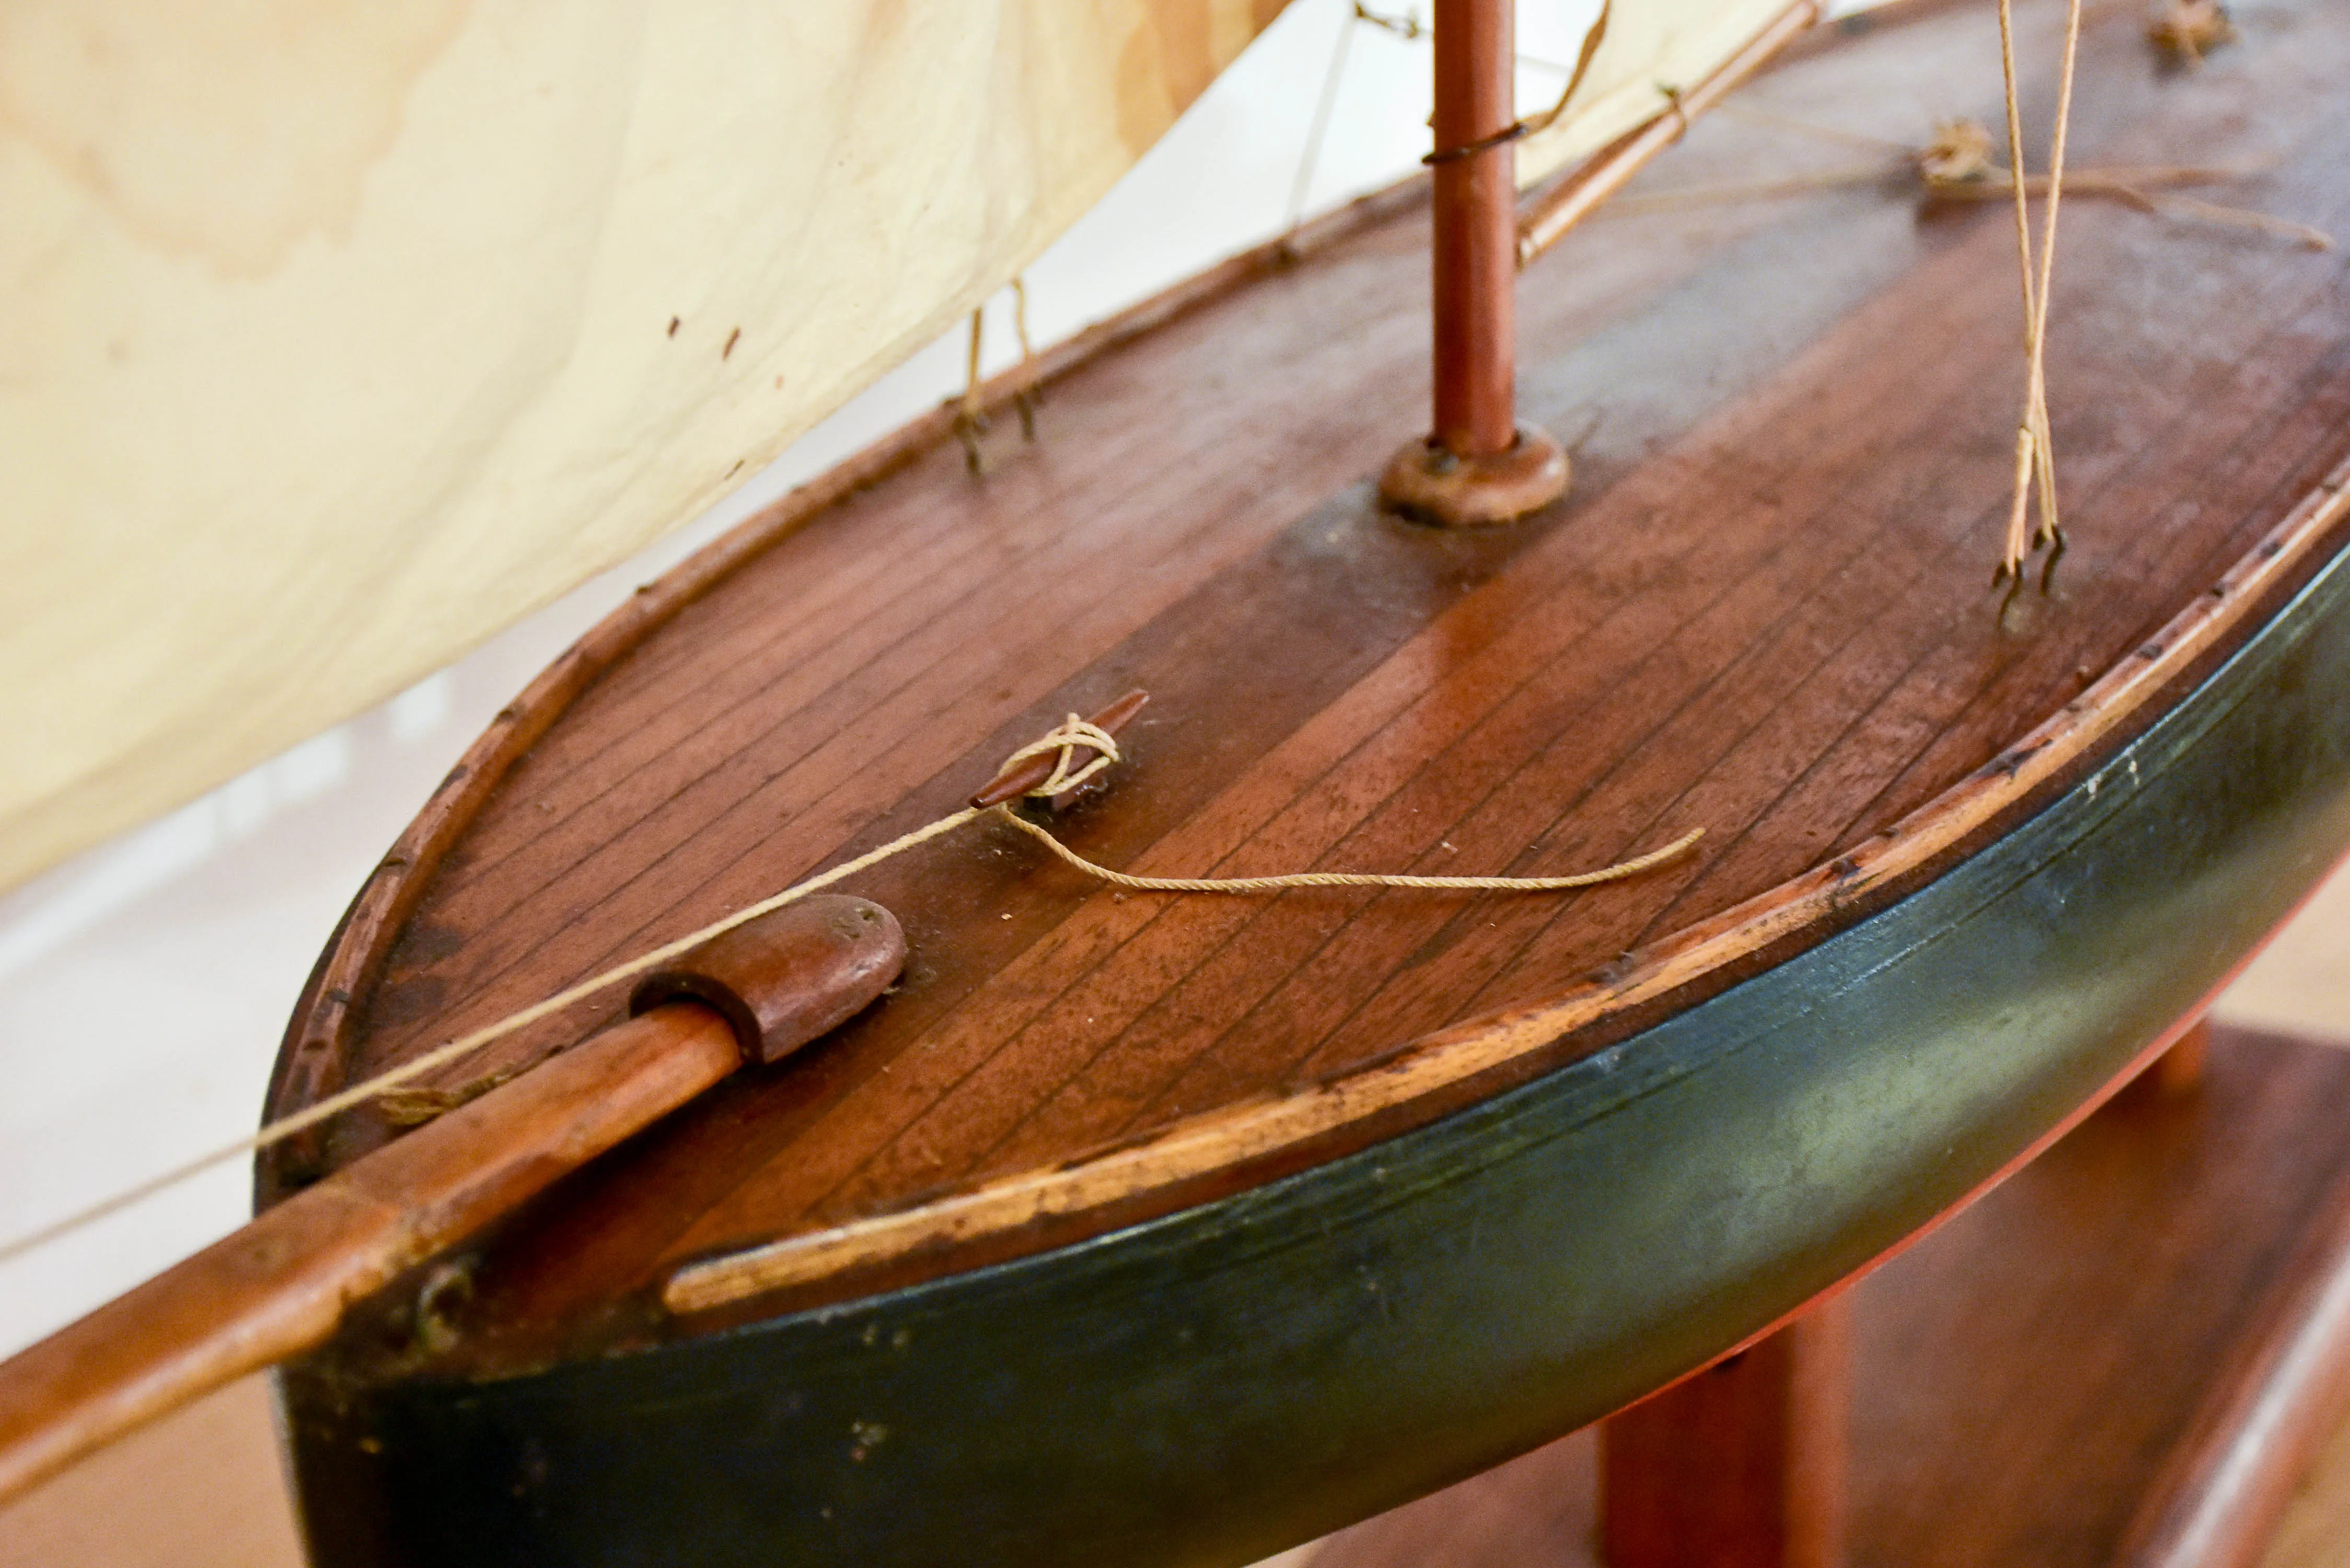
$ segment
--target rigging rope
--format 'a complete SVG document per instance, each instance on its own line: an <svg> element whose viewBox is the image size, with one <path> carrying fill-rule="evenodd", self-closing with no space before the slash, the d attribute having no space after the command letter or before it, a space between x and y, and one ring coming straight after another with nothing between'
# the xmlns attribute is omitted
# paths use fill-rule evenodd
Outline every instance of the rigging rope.
<svg viewBox="0 0 2350 1568"><path fill-rule="evenodd" d="M1602 0L1596 17L1586 33L1575 62L1572 67L1521 51L1513 53L1513 62L1565 76L1565 82L1551 108L1534 115L1518 118L1494 134L1463 145L1434 150L1420 161L1429 165L1452 161L1543 132L1565 113L1586 77L1603 40L1611 16L1612 0ZM1318 160L1328 118L1345 67L1352 29L1343 24L1293 191L1287 231L1295 231L1302 220L1307 186ZM1421 23L1415 10L1399 16L1375 12L1357 0L1352 0L1351 21L1368 25L1413 43L1432 36L1432 28ZM1679 111L1676 89L1660 87L1660 90Z"/></svg>
<svg viewBox="0 0 2350 1568"><path fill-rule="evenodd" d="M1593 871L1548 877L1435 877L1391 874L1311 872L1261 877L1188 878L1129 875L1094 863L1061 843L1047 828L1020 817L1009 803L989 807L966 806L548 996L149 1179L0 1246L0 1264L78 1231L228 1161L267 1148L350 1108L393 1095L411 1081L459 1060L595 994L675 959L714 938L985 816L999 818L1042 843L1064 862L1112 886L1143 891L1248 895L1308 888L1377 888L1455 892L1551 892L1575 889L1627 877L1680 857L1704 832L1695 829L1659 849ZM1061 725L1008 754L997 775L1034 758L1053 753L1056 762L1047 777L1025 794L1046 799L1083 786L1122 760L1115 739L1100 727L1071 713ZM392 1119L413 1124L412 1103L395 1099Z"/></svg>
<svg viewBox="0 0 2350 1568"><path fill-rule="evenodd" d="M1435 877L1393 874L1314 872L1222 878L1191 878L1131 875L1103 867L1072 851L1045 828L1003 807L1005 821L1038 841L1066 864L1117 887L1145 892L1255 894L1309 888L1378 888L1417 890L1529 892L1571 890L1624 878L1680 857L1702 836L1704 829L1695 829L1657 850L1593 871L1550 877Z"/></svg>
<svg viewBox="0 0 2350 1568"><path fill-rule="evenodd" d="M1766 180L1683 185L1614 197L1599 215L1621 216L1742 202L1770 200L1882 182L1901 171L1914 175L1929 196L1954 201L2008 200L2014 182L2012 171L1991 160L1991 135L1974 120L1946 121L1924 148L1732 104L1715 105L1713 114L1825 140L1883 149L1898 160L1845 165ZM2183 218L2272 234L2324 252L2336 247L2333 234L2314 225L2240 206L2205 202L2156 187L2226 182L2259 174L2264 164L2084 167L2067 169L2064 186L2070 194L2106 196L2151 215ZM2045 195L2045 176L2026 176L2023 188L2030 196Z"/></svg>
<svg viewBox="0 0 2350 1568"><path fill-rule="evenodd" d="M2050 550L2039 578L2045 593L2066 545L2059 514L2046 388L2047 330L2058 220L2068 179L2065 154L2084 11L2082 0L2068 0L2048 173L2025 176L2012 0L1999 0L2008 164L2003 170L1991 160L1991 134L1971 120L1947 121L1926 148L1914 151L1885 139L1825 127L1737 104L1721 108L1729 117L1902 155L1931 194L1956 199L2013 198L2025 356L2025 386L2016 434L2014 479L2007 527L1992 585L2008 584L2002 612L2021 590L2024 562L2045 545ZM2293 238L2316 250L2333 249L2334 236L2314 226L2249 210L2146 189L2148 185L2223 180L2253 170L2164 166L2071 171L2073 189L2119 200L2143 212L2251 229ZM1784 196L1884 179L1887 166L1863 164L1738 185L1697 186L1618 198L1609 210L1620 213ZM2194 61L2201 49L2234 36L2219 0L2171 0L2170 12L2149 28L2155 43ZM2043 194L2047 207L2035 248L2027 199Z"/></svg>
<svg viewBox="0 0 2350 1568"><path fill-rule="evenodd" d="M984 452L980 439L990 427L983 396L983 358L985 309L984 304L972 311L967 345L965 388L958 401L951 430L964 450L967 468L975 475L985 471ZM1020 358L1017 369L1022 375L1011 396L1026 441L1035 441L1038 374L1027 322L1027 302L1024 275L1015 274L1009 284L1013 303L1013 324Z"/></svg>
<svg viewBox="0 0 2350 1568"><path fill-rule="evenodd" d="M1358 3L1352 15L1341 23L1291 192L1284 234L1295 234L1303 221L1313 177L1317 170L1321 151L1346 70L1357 22L1365 18L1366 14Z"/></svg>
<svg viewBox="0 0 2350 1568"><path fill-rule="evenodd" d="M2069 0L2049 165L2045 213L2035 268L2028 207L2012 20L2012 0L1999 0L2006 120L2025 323L2026 378L2023 410L2018 425L2016 476L2002 562L1993 577L1994 586L2007 581L2011 601L2020 588L2024 559L2045 544L2051 552L2041 579L2043 592L2064 545L2057 508L2053 447L2046 411L2045 335L2083 1ZM2035 493L2039 503L2039 527L2025 537L2030 511Z"/></svg>

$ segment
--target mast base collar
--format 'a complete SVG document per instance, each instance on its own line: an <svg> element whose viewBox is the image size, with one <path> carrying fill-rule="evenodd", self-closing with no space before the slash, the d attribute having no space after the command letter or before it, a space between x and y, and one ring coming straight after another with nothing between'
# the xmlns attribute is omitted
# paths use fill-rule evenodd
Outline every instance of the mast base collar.
<svg viewBox="0 0 2350 1568"><path fill-rule="evenodd" d="M1570 464L1563 448L1539 426L1519 426L1513 444L1506 452L1482 457L1457 457L1432 436L1409 443L1389 462L1379 481L1379 497L1384 506L1419 522L1440 527L1475 527L1505 524L1532 514L1561 497L1568 487Z"/></svg>

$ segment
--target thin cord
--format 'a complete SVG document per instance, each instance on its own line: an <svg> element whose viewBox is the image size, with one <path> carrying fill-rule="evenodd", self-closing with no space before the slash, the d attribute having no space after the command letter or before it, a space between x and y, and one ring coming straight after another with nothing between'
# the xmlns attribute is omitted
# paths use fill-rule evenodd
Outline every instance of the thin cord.
<svg viewBox="0 0 2350 1568"><path fill-rule="evenodd" d="M2082 0L2068 0L2067 25L2061 65L2059 96L2050 156L2034 316L2030 342L2029 386L2036 417L2042 507L2041 528L2033 545L2060 538L2054 486L2053 445L2049 431L2044 376L2046 321L2053 291L2053 270L2065 164L2066 147L2082 17ZM2020 161L2013 164L2019 177L2023 168Z"/></svg>
<svg viewBox="0 0 2350 1568"><path fill-rule="evenodd" d="M2331 234L2315 226L2246 209L2219 204L2169 192L2150 192L2131 186L2114 186L2113 193L2148 212L2185 217L2220 225L2251 229L2297 240L2309 249L2323 251L2334 249L2336 242Z"/></svg>
<svg viewBox="0 0 2350 1568"><path fill-rule="evenodd" d="M1037 399L1037 369L1027 322L1027 297L1024 286L1024 275L1015 274L1011 282L1014 334L1020 354L1021 382L1013 399L1021 423L1024 440L1033 441L1036 439L1035 416Z"/></svg>
<svg viewBox="0 0 2350 1568"><path fill-rule="evenodd" d="M2009 200L2014 195L2015 173L1988 160L1989 133L1969 120L1947 121L1926 148L1748 107L1732 100L1716 105L1712 113L1740 121L1895 154L1894 161L1848 166L1773 179L1676 187L1614 198L1600 215L1767 200L1884 180L1907 171L1936 199L1958 201ZM2066 167L2064 189L2076 195L2105 195L2149 214L2172 216L2281 235L2319 251L2335 248L2334 235L2313 225L2239 206L2222 205L2150 188L2158 186L2222 183L2260 174L2271 162L2198 165L2178 164ZM2050 186L2047 176L2027 176L2022 186L2028 197L2043 197Z"/></svg>
<svg viewBox="0 0 2350 1568"><path fill-rule="evenodd" d="M1733 120L1782 130L1866 149L1889 152L1905 159L1914 156L1914 150L1902 141L1794 118L1731 99L1715 105L1712 112Z"/></svg>
<svg viewBox="0 0 2350 1568"><path fill-rule="evenodd" d="M140 1184L0 1247L0 1263L106 1218L149 1197L240 1157L257 1152L416 1077L459 1060L577 1002L681 955L712 938L961 826L983 814L968 806L856 858L588 979L525 1008L369 1078Z"/></svg>
<svg viewBox="0 0 2350 1568"><path fill-rule="evenodd" d="M965 418L976 421L982 414L980 394L984 325L984 306L972 311L966 353L966 388L960 401Z"/></svg>
<svg viewBox="0 0 2350 1568"><path fill-rule="evenodd" d="M2027 359L2031 351L2033 324L2035 320L2034 281L2025 181L2020 176L2024 169L2012 0L1999 0L1998 14L2001 35L2006 122L2013 193ZM2017 433L2016 470L2012 505L2002 552L2001 574L2020 574L2026 545L2025 526L2031 494L2030 484L2037 455L2036 424L2030 397L2027 369L2027 406Z"/></svg>
<svg viewBox="0 0 2350 1568"><path fill-rule="evenodd" d="M1622 879L1678 857L1702 837L1704 829L1694 829L1663 847L1598 870L1550 877L1434 877L1389 874L1315 872L1226 878L1200 878L1140 876L1116 871L1088 860L1063 844L1045 828L1004 808L1004 819L1039 842L1069 866L1115 886L1136 890L1180 893L1262 894L1305 888L1384 888L1441 891L1542 892L1569 890Z"/></svg>
<svg viewBox="0 0 2350 1568"><path fill-rule="evenodd" d="M2035 265L2030 226L2022 146L2012 0L1999 0L2005 107L2025 323L2026 379L2024 408L2018 425L2015 482L2002 560L1993 582L2011 581L2011 598L2021 585L2022 564L2028 553L2044 543L2054 545L2050 567L2064 547L2058 513L2045 387L2045 335L2068 131L2082 15L2082 0L2069 0L2046 196L2047 207ZM2027 535L2026 525L2035 493L2039 502L2040 525Z"/></svg>
<svg viewBox="0 0 2350 1568"><path fill-rule="evenodd" d="M1440 150L1422 162L1446 161L1485 150L1486 146L1534 135L1545 130L1565 112L1590 67L1611 20L1613 0L1603 0L1597 15L1585 36L1575 64L1571 67L1554 60L1514 51L1513 63L1564 76L1567 78L1552 108L1514 121L1493 137L1460 148ZM1433 30L1419 24L1416 12L1399 18L1376 13L1356 0L1352 9L1354 17L1413 42L1430 36ZM1669 99L1677 97L1672 88L1662 88Z"/></svg>
<svg viewBox="0 0 2350 1568"><path fill-rule="evenodd" d="M711 940L992 813L1041 841L1064 861L1114 886L1149 891L1261 893L1297 888L1376 886L1446 891L1560 891L1626 877L1676 857L1696 842L1703 830L1694 830L1661 849L1597 871L1552 877L1454 877L1324 873L1237 878L1173 878L1133 876L1098 866L1067 848L1045 829L1017 815L1007 804L987 808L967 806L546 998L93 1205L0 1246L0 1264L84 1228L207 1170L266 1147L443 1065L447 1065L601 991L650 970ZM1011 753L997 774L1040 755L1055 754L1055 767L1027 795L1046 798L1080 787L1122 760L1114 737L1098 726L1071 713L1061 725Z"/></svg>
<svg viewBox="0 0 2350 1568"><path fill-rule="evenodd" d="M1010 284L1014 304L1014 323L1015 338L1024 364L1033 359L1034 352L1027 323L1027 298L1024 286L1024 275L1015 274Z"/></svg>
<svg viewBox="0 0 2350 1568"><path fill-rule="evenodd" d="M1804 173L1773 180L1687 186L1616 196L1594 215L1602 218L1735 202L1760 202L1884 182L1900 172L1899 164L1868 163Z"/></svg>
<svg viewBox="0 0 2350 1568"><path fill-rule="evenodd" d="M1600 217L1777 199L1889 181L1906 174L1917 179L1928 193L1941 201L2007 201L2014 185L2011 171L1995 165L1964 178L1944 177L1920 169L1925 153L1906 147L1900 161L1853 164L1773 179L1680 186L1615 197L1594 215ZM2214 183L2241 178L2249 171L2237 167L2172 165L2068 169L2064 185L2073 195L2106 195L2140 211L2278 234L2320 251L2335 248L2333 235L2314 226L2244 208L2213 203L2148 188L2159 184ZM2027 194L2038 198L2047 192L2045 177L2031 177L2024 182Z"/></svg>
<svg viewBox="0 0 2350 1568"><path fill-rule="evenodd" d="M984 328L984 304L972 311L970 323L966 361L966 387L959 401L952 423L953 431L963 449L968 471L975 476L984 471L984 455L979 437L988 428L982 399L981 371Z"/></svg>
<svg viewBox="0 0 2350 1568"><path fill-rule="evenodd" d="M1590 69L1612 18L1612 0L1602 0L1597 15L1585 36L1576 59L1556 99L1548 109L1519 122L1529 136L1547 130L1565 114ZM1664 88L1677 113L1679 109L1677 93ZM1553 70L1560 68L1551 62L1534 62Z"/></svg>
<svg viewBox="0 0 2350 1568"><path fill-rule="evenodd" d="M1357 22L1365 15L1357 5L1351 15L1342 21L1293 185L1284 232L1294 232L1302 222L1311 184L1345 71Z"/></svg>

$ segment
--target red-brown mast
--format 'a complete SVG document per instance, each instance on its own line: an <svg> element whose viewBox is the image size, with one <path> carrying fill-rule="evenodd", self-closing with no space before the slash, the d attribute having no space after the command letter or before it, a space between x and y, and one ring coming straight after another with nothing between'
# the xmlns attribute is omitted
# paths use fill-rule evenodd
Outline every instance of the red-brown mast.
<svg viewBox="0 0 2350 1568"><path fill-rule="evenodd" d="M1513 0L1436 0L1434 52L1433 255L1434 434L1403 449L1382 479L1382 495L1389 504L1430 522L1456 525L1502 522L1536 509L1564 493L1566 478L1565 456L1546 435L1517 425L1514 410L1514 289L1516 254Z"/></svg>
<svg viewBox="0 0 2350 1568"><path fill-rule="evenodd" d="M1441 158L1433 166L1434 433L1438 441L1460 457L1499 455L1514 444L1514 289L1515 256L1514 147L1502 142L1480 151ZM1437 0L1434 47L1434 143L1440 151L1478 147L1507 133L1514 124L1513 8L1509 0Z"/></svg>

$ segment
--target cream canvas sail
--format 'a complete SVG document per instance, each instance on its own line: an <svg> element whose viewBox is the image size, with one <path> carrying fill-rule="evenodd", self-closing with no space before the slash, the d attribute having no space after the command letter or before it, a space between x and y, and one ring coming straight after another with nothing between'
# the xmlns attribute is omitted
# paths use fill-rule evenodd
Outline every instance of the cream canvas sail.
<svg viewBox="0 0 2350 1568"><path fill-rule="evenodd" d="M1747 45L1786 8L1786 0L1610 0L1595 24L1596 47L1586 40L1590 58L1562 113L1518 144L1516 176L1521 188L1539 182L1671 108L1672 92L1692 86Z"/></svg>
<svg viewBox="0 0 2350 1568"><path fill-rule="evenodd" d="M278 0L189 7L164 0L22 0L0 12L0 886L5 886L390 694L683 519L1004 282L1097 199L1278 10L1283 0L655 0L626 5Z"/></svg>

